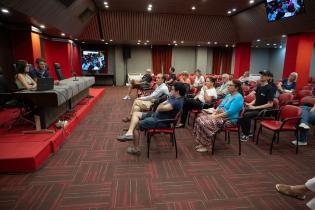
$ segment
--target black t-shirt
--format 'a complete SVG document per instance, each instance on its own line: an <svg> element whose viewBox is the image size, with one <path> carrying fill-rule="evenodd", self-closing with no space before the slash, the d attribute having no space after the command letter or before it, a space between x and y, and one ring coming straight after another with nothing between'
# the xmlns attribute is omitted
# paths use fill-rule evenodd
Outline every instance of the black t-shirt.
<svg viewBox="0 0 315 210"><path fill-rule="evenodd" d="M172 73L170 75L170 79L173 79L171 80L176 81L176 74Z"/></svg>
<svg viewBox="0 0 315 210"><path fill-rule="evenodd" d="M274 88L271 84L268 84L264 86L257 86L256 93L256 99L254 105L254 106L258 106L266 104L269 102L273 101L275 93L275 89Z"/></svg>
<svg viewBox="0 0 315 210"><path fill-rule="evenodd" d="M141 80L142 82L146 82L148 85L152 80L152 76L150 74L145 74L142 78Z"/></svg>

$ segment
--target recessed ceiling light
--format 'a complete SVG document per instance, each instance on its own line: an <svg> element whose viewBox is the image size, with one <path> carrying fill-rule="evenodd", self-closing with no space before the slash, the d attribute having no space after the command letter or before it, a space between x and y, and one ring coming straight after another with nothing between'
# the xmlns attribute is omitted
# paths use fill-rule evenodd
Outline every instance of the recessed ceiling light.
<svg viewBox="0 0 315 210"><path fill-rule="evenodd" d="M236 8L233 8L232 11L235 12L236 10Z"/></svg>
<svg viewBox="0 0 315 210"><path fill-rule="evenodd" d="M254 3L254 0L250 0L249 3L252 4Z"/></svg>
<svg viewBox="0 0 315 210"><path fill-rule="evenodd" d="M147 43L144 43L144 45L147 45Z"/></svg>
<svg viewBox="0 0 315 210"><path fill-rule="evenodd" d="M266 45L269 46L271 44L267 43Z"/></svg>
<svg viewBox="0 0 315 210"><path fill-rule="evenodd" d="M114 40L110 39L109 41L112 42Z"/></svg>
<svg viewBox="0 0 315 210"><path fill-rule="evenodd" d="M258 39L257 38L257 42L260 42L262 40Z"/></svg>
<svg viewBox="0 0 315 210"><path fill-rule="evenodd" d="M137 45L140 45L142 43L138 42Z"/></svg>
<svg viewBox="0 0 315 210"><path fill-rule="evenodd" d="M1 12L4 13L8 14L9 12L9 10L4 8L3 9L2 7Z"/></svg>
<svg viewBox="0 0 315 210"><path fill-rule="evenodd" d="M108 2L104 2L105 5L108 5Z"/></svg>
<svg viewBox="0 0 315 210"><path fill-rule="evenodd" d="M185 41L181 41L181 44L185 43L183 42Z"/></svg>
<svg viewBox="0 0 315 210"><path fill-rule="evenodd" d="M176 46L179 44L175 43L175 47Z"/></svg>
<svg viewBox="0 0 315 210"><path fill-rule="evenodd" d="M173 43L176 43L176 41L173 41Z"/></svg>
<svg viewBox="0 0 315 210"><path fill-rule="evenodd" d="M61 33L61 36L65 36L65 33Z"/></svg>
<svg viewBox="0 0 315 210"><path fill-rule="evenodd" d="M141 42L141 40L138 40L138 42Z"/></svg>
<svg viewBox="0 0 315 210"><path fill-rule="evenodd" d="M84 44L86 42L81 42Z"/></svg>
<svg viewBox="0 0 315 210"><path fill-rule="evenodd" d="M149 4L148 7L152 7L152 4Z"/></svg>
<svg viewBox="0 0 315 210"><path fill-rule="evenodd" d="M148 7L148 9L147 7L148 11L152 11L152 7Z"/></svg>
<svg viewBox="0 0 315 210"><path fill-rule="evenodd" d="M108 42L104 43L107 45L108 45Z"/></svg>
<svg viewBox="0 0 315 210"><path fill-rule="evenodd" d="M75 38L74 40L77 41L79 39Z"/></svg>
<svg viewBox="0 0 315 210"><path fill-rule="evenodd" d="M234 49L235 45L235 44L233 44L232 46Z"/></svg>
<svg viewBox="0 0 315 210"><path fill-rule="evenodd" d="M219 44L217 43L219 42L214 42L215 45Z"/></svg>
<svg viewBox="0 0 315 210"><path fill-rule="evenodd" d="M276 43L272 44L275 46L276 46Z"/></svg>
<svg viewBox="0 0 315 210"><path fill-rule="evenodd" d="M149 40L146 40L147 43L149 43Z"/></svg>
<svg viewBox="0 0 315 210"><path fill-rule="evenodd" d="M196 45L199 47L200 47L200 45Z"/></svg>
<svg viewBox="0 0 315 210"><path fill-rule="evenodd" d="M231 11L226 12L229 14L231 14Z"/></svg>
<svg viewBox="0 0 315 210"><path fill-rule="evenodd" d="M44 29L45 27L45 25L40 25L40 28Z"/></svg>
<svg viewBox="0 0 315 210"><path fill-rule="evenodd" d="M287 36L286 35L282 35L283 38Z"/></svg>
<svg viewBox="0 0 315 210"><path fill-rule="evenodd" d="M167 44L170 46L172 44Z"/></svg>
<svg viewBox="0 0 315 210"><path fill-rule="evenodd" d="M194 6L193 5L191 9L193 10L196 10L196 7Z"/></svg>
<svg viewBox="0 0 315 210"><path fill-rule="evenodd" d="M103 42L106 40L102 39L100 40Z"/></svg>
<svg viewBox="0 0 315 210"><path fill-rule="evenodd" d="M105 5L105 8L109 8L109 6L107 5Z"/></svg>
<svg viewBox="0 0 315 210"><path fill-rule="evenodd" d="M211 42L207 42L207 44L211 44Z"/></svg>
<svg viewBox="0 0 315 210"><path fill-rule="evenodd" d="M228 43L227 45L226 43L225 47L229 47Z"/></svg>

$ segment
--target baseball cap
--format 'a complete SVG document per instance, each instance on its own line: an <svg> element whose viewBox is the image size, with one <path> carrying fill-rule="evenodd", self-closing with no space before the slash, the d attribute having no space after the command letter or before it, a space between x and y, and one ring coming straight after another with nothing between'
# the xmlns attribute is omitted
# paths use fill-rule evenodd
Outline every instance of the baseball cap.
<svg viewBox="0 0 315 210"><path fill-rule="evenodd" d="M273 73L268 70L262 70L264 71L260 71L259 74L266 76L273 77Z"/></svg>

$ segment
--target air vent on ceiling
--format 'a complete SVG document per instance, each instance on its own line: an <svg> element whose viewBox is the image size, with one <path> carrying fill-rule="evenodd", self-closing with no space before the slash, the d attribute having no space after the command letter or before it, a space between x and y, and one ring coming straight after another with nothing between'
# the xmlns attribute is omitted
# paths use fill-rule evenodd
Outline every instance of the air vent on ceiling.
<svg viewBox="0 0 315 210"><path fill-rule="evenodd" d="M85 22L87 20L93 15L93 11L91 9L87 8L79 15L79 20L80 18L81 22Z"/></svg>
<svg viewBox="0 0 315 210"><path fill-rule="evenodd" d="M61 3L67 7L68 7L75 1L77 0L59 0Z"/></svg>

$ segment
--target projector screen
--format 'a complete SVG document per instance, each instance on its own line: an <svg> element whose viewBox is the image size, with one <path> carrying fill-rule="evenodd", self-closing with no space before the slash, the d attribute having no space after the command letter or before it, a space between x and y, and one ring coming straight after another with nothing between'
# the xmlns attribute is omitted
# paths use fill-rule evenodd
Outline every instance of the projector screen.
<svg viewBox="0 0 315 210"><path fill-rule="evenodd" d="M83 51L82 60L82 70L85 71L100 71L104 69L105 67L105 62L104 51L99 51L85 50Z"/></svg>
<svg viewBox="0 0 315 210"><path fill-rule="evenodd" d="M295 16L299 14L304 12L304 0L266 0L266 9L268 21L271 22L278 20L284 19Z"/></svg>

